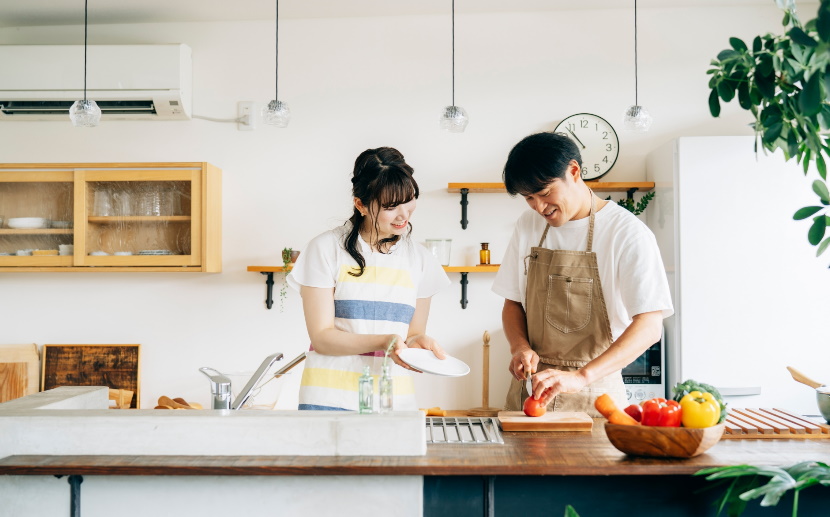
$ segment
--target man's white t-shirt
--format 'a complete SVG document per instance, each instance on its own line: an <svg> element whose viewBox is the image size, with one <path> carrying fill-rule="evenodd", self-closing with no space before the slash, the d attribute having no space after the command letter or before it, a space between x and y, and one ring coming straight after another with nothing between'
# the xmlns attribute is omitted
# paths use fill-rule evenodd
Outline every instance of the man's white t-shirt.
<svg viewBox="0 0 830 517"><path fill-rule="evenodd" d="M666 275L658 246L651 230L635 216L610 200L595 216L593 250L597 256L599 274L613 338L617 339L631 323L634 315L660 310L665 318L674 313ZM521 303L526 310L527 279L525 261L532 247L537 247L548 222L534 210L528 210L520 216L492 288L494 292L505 298ZM589 217L568 222L560 227L551 227L542 246L546 248L579 251L587 251Z"/></svg>

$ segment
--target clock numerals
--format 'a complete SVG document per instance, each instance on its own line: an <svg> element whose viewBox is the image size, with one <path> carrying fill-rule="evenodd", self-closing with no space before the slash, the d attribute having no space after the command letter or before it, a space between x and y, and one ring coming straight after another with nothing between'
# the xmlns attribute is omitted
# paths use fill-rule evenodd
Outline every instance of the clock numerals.
<svg viewBox="0 0 830 517"><path fill-rule="evenodd" d="M613 126L601 117L590 113L578 113L578 114L567 117L560 122L555 131L564 133L576 143L579 149L583 163L580 173L584 180L589 181L598 179L609 172L616 162L619 154L619 141Z"/></svg>

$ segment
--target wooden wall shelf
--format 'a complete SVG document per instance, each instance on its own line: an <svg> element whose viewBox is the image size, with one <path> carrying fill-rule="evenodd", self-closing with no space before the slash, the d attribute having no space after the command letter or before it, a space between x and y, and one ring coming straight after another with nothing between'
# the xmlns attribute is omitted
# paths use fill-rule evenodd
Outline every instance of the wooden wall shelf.
<svg viewBox="0 0 830 517"><path fill-rule="evenodd" d="M467 193L506 193L506 189L504 183L470 182L465 183L448 183L447 191L450 193L461 193L461 199L462 214L461 225L462 229L466 229L468 223L467 216L467 207L468 203L467 198ZM639 191L650 191L655 187L654 182L603 182L589 181L585 184L596 192L626 192L629 198L633 197L634 192Z"/></svg>

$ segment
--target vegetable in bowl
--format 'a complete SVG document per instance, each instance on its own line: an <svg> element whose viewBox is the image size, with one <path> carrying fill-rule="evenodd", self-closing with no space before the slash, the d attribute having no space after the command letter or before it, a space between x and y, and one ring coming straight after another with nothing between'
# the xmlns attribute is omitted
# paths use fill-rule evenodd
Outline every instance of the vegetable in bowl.
<svg viewBox="0 0 830 517"><path fill-rule="evenodd" d="M708 384L698 382L692 379L676 384L672 389L673 399L680 403L684 397L694 392L700 392L700 394L711 394L713 399L719 404L720 414L718 419L715 423L723 423L727 415L727 406L717 388Z"/></svg>

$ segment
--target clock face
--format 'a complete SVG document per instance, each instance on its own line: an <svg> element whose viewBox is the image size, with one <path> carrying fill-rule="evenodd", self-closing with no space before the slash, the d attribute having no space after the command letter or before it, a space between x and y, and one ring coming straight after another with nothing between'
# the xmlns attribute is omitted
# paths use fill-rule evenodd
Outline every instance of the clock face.
<svg viewBox="0 0 830 517"><path fill-rule="evenodd" d="M585 113L580 113L565 118L557 126L555 131L563 133L570 137L578 146L582 157L582 177L585 181L595 180L605 175L613 166L619 154L619 142L617 134L611 125L604 119L596 115Z"/></svg>

